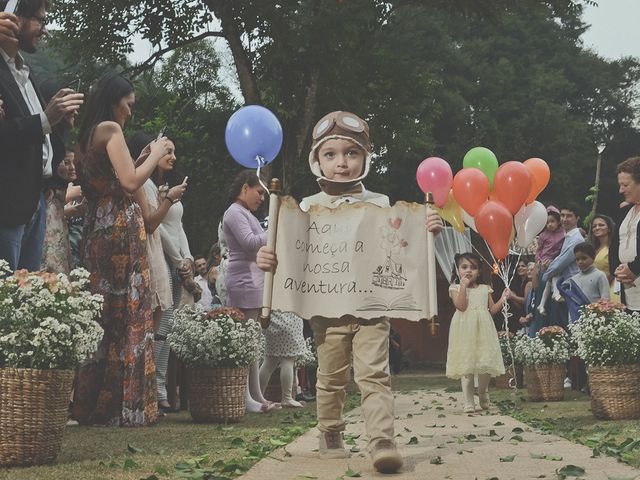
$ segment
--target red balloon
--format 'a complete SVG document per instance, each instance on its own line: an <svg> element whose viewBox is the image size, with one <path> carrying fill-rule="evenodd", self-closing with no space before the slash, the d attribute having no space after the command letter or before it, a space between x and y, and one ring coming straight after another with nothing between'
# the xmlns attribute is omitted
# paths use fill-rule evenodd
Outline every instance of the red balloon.
<svg viewBox="0 0 640 480"><path fill-rule="evenodd" d="M475 216L482 204L487 200L490 190L489 181L486 175L479 169L470 167L461 170L454 176L452 190L456 201L469 215Z"/></svg>
<svg viewBox="0 0 640 480"><path fill-rule="evenodd" d="M489 200L484 203L480 208L474 218L476 227L478 232L487 243L495 258L499 260L506 258L509 252L509 245L513 227L513 218L507 207L500 202Z"/></svg>
<svg viewBox="0 0 640 480"><path fill-rule="evenodd" d="M517 213L524 204L528 197L531 190L532 184L531 174L527 168L523 163L515 161L510 161L501 165L498 169L494 178L493 191L496 200L502 202L512 214Z"/></svg>

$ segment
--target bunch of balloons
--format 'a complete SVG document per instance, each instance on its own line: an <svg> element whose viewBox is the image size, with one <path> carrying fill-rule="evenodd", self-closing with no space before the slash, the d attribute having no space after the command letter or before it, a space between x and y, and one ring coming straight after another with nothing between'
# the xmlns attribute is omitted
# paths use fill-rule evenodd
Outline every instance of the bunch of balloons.
<svg viewBox="0 0 640 480"><path fill-rule="evenodd" d="M499 166L495 153L484 147L475 147L467 152L463 160L463 168L454 176L448 163L439 157L430 157L422 161L416 173L418 183L423 192L431 192L434 197L434 202L441 216L457 230L463 232L465 224L479 233L486 242L497 260L502 260L508 255L510 242L515 239L518 245L525 248L531 244L535 237L546 226L547 214L545 207L535 199L549 183L550 171L546 162L539 158L531 158L523 162L509 161Z"/></svg>

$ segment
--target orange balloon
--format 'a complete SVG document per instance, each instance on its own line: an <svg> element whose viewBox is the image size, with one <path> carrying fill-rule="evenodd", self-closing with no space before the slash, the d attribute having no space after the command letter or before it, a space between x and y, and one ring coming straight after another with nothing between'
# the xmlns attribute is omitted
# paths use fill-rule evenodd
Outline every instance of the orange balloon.
<svg viewBox="0 0 640 480"><path fill-rule="evenodd" d="M486 241L497 261L506 258L509 252L509 246L511 235L513 228L513 218L510 212L506 206L500 202L488 200L482 205L474 218L478 233Z"/></svg>
<svg viewBox="0 0 640 480"><path fill-rule="evenodd" d="M510 161L501 165L498 169L494 177L493 192L496 200L503 203L508 209L513 214L517 213L524 204L530 193L532 183L530 174L527 168L523 163L515 161Z"/></svg>
<svg viewBox="0 0 640 480"><path fill-rule="evenodd" d="M458 204L469 214L474 217L481 205L487 200L490 190L488 177L482 171L476 168L464 168L454 176L452 189L454 197Z"/></svg>
<svg viewBox="0 0 640 480"><path fill-rule="evenodd" d="M523 163L529 172L532 180L531 190L525 202L527 205L533 202L541 192L545 189L549 182L550 178L550 170L548 164L543 160L539 158L531 158L523 162Z"/></svg>

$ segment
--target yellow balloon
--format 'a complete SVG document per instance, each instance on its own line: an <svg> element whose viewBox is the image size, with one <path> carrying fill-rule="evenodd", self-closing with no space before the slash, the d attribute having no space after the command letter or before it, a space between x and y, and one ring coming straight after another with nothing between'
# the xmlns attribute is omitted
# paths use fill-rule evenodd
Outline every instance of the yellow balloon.
<svg viewBox="0 0 640 480"><path fill-rule="evenodd" d="M441 217L451 225L456 230L460 232L464 232L465 226L461 207L459 206L454 197L451 190L448 195L447 201L442 208L436 208Z"/></svg>

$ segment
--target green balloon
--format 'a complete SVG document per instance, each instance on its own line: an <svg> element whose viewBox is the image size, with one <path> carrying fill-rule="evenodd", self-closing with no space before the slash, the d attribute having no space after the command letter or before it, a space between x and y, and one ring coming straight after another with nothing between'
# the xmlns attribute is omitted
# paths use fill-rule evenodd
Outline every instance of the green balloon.
<svg viewBox="0 0 640 480"><path fill-rule="evenodd" d="M487 176L491 188L493 188L493 180L498 167L498 162L497 158L493 152L487 148L483 147L474 147L466 153L463 159L463 168L476 168L482 171Z"/></svg>

